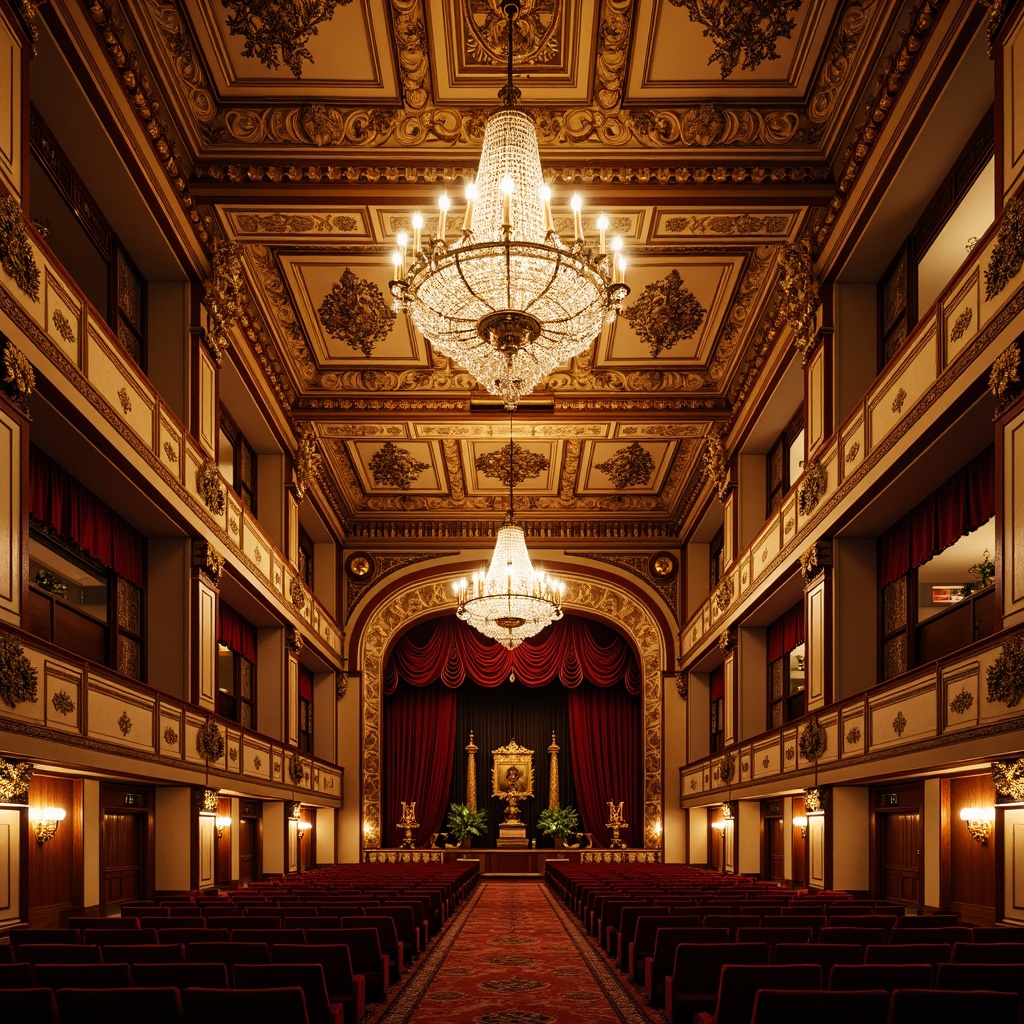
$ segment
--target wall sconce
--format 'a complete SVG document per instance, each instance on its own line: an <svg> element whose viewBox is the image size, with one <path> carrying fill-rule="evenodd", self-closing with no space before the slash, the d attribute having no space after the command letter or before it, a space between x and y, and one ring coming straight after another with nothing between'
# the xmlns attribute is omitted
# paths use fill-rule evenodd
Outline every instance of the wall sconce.
<svg viewBox="0 0 1024 1024"><path fill-rule="evenodd" d="M807 839L808 819L806 815L797 815L793 817L792 822L794 828L799 828L802 838Z"/></svg>
<svg viewBox="0 0 1024 1024"><path fill-rule="evenodd" d="M969 834L983 845L987 845L987 841L995 818L994 808L966 807L961 809L959 817L966 823Z"/></svg>
<svg viewBox="0 0 1024 1024"><path fill-rule="evenodd" d="M29 815L29 820L35 830L37 842L40 846L51 839L54 835L60 822L66 818L66 811L62 808L56 807L30 808Z"/></svg>
<svg viewBox="0 0 1024 1024"><path fill-rule="evenodd" d="M656 840L661 840L663 829L662 822L659 820L654 822L651 828L652 833Z"/></svg>
<svg viewBox="0 0 1024 1024"><path fill-rule="evenodd" d="M304 820L300 820L297 826L299 839L303 838L312 828L312 823Z"/></svg>
<svg viewBox="0 0 1024 1024"><path fill-rule="evenodd" d="M217 816L215 824L218 838L223 838L224 828L228 828L232 825L232 820L230 816Z"/></svg>
<svg viewBox="0 0 1024 1024"><path fill-rule="evenodd" d="M723 819L718 819L711 822L711 828L716 831L720 832L724 832L726 828L726 821Z"/></svg>

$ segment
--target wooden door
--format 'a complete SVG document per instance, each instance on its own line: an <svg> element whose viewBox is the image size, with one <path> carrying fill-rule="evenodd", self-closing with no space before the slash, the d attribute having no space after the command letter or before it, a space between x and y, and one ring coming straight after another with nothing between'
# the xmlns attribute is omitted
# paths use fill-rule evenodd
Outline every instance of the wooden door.
<svg viewBox="0 0 1024 1024"><path fill-rule="evenodd" d="M103 899L108 912L120 902L140 898L143 894L143 826L146 820L144 814L108 811L103 816Z"/></svg>
<svg viewBox="0 0 1024 1024"><path fill-rule="evenodd" d="M920 812L894 812L879 814L880 851L883 897L915 905L921 903L921 851L922 845Z"/></svg>
<svg viewBox="0 0 1024 1024"><path fill-rule="evenodd" d="M782 883L785 879L783 818L766 818L764 823L766 849L764 870L767 878L774 882Z"/></svg>
<svg viewBox="0 0 1024 1024"><path fill-rule="evenodd" d="M255 843L257 831L255 819L239 818L239 880L241 884L251 882L254 878L253 870L256 862L256 850Z"/></svg>

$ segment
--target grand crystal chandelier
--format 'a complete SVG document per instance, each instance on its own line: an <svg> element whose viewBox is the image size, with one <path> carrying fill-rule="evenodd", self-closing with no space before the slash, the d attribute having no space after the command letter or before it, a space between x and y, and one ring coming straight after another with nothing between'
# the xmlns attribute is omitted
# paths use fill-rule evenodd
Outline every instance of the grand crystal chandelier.
<svg viewBox="0 0 1024 1024"><path fill-rule="evenodd" d="M510 650L562 617L561 602L565 584L533 566L526 546L524 529L514 518L515 446L511 439L510 423L509 466L509 509L499 531L488 570L474 574L471 580L462 579L452 584L458 603L456 616Z"/></svg>
<svg viewBox="0 0 1024 1024"><path fill-rule="evenodd" d="M504 105L488 117L476 181L466 188L466 206L460 236L447 242L448 195L440 196L436 233L425 237L423 215L414 214L412 237L400 232L394 254L395 279L390 284L396 311L406 311L433 347L470 371L484 388L511 409L548 374L591 346L605 322L613 321L629 290L624 281L625 268L620 238L607 239L608 218L597 219L598 243L595 248L584 239L581 198L573 196L574 240L566 245L555 230L551 209L551 189L544 184L535 127L529 115L516 107L521 91L512 84L514 21L522 6L518 0L506 0L501 5L508 22L508 79L499 96Z"/></svg>

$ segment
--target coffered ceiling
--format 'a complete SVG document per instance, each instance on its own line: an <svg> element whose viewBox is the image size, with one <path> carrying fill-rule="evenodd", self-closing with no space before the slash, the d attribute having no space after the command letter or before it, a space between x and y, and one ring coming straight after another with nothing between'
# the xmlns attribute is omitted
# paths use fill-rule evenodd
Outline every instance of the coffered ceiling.
<svg viewBox="0 0 1024 1024"><path fill-rule="evenodd" d="M593 238L597 214L605 213L628 250L630 294L621 317L598 336L591 350L550 376L512 419L517 465L528 475L516 487L517 507L541 537L550 524L587 523L590 536L669 538L677 534L701 479L703 437L735 416L775 343L779 251L816 226L835 191L836 169L909 8L876 0L805 0L794 9L791 36L777 38L778 57L745 68L746 49L729 75L684 0L526 0L516 36L516 82L537 125L545 174L553 187L556 230L571 231L570 194L584 195L584 230ZM497 0L340 0L307 42L308 59L271 47L265 64L228 25L241 9L267 5L219 0L132 0L120 12L143 56L178 143L208 233L239 243L253 323L250 355L293 423L310 425L321 443L330 498L352 534L385 539L422 520L446 522L453 537L497 517L507 506L509 418L464 370L432 350L406 317L389 314L393 237L422 210L430 227L439 194L446 189L459 210L464 179L475 176L484 122L504 78L504 24Z"/></svg>

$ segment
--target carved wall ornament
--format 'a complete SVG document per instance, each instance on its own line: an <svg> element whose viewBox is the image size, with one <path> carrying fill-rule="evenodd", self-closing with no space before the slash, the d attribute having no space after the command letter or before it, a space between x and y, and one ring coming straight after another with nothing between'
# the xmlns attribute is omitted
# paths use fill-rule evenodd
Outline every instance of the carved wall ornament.
<svg viewBox="0 0 1024 1024"><path fill-rule="evenodd" d="M301 581L298 577L293 577L290 584L289 591L289 595L292 605L300 612L304 609L307 601L305 589Z"/></svg>
<svg viewBox="0 0 1024 1024"><path fill-rule="evenodd" d="M1020 393L1021 385L1019 373L1020 359L1020 352L1017 343L1013 342L993 361L989 376L989 387L996 399L997 414Z"/></svg>
<svg viewBox="0 0 1024 1024"><path fill-rule="evenodd" d="M765 754L761 761L761 765L763 769L769 769L771 762L769 755Z"/></svg>
<svg viewBox="0 0 1024 1024"><path fill-rule="evenodd" d="M276 760L273 764L273 771L275 775L281 772L281 763Z"/></svg>
<svg viewBox="0 0 1024 1024"><path fill-rule="evenodd" d="M725 453L723 431L711 430L706 436L703 454L703 464L706 477L711 483L719 500L724 503L728 491L729 481L728 466Z"/></svg>
<svg viewBox="0 0 1024 1024"><path fill-rule="evenodd" d="M820 724L817 717L813 717L804 727L799 736L798 745L801 757L808 761L814 762L825 752L827 743L827 732Z"/></svg>
<svg viewBox="0 0 1024 1024"><path fill-rule="evenodd" d="M126 710L123 710L122 713L117 722L120 731L125 738L131 730L133 725L131 718L128 715Z"/></svg>
<svg viewBox="0 0 1024 1024"><path fill-rule="evenodd" d="M177 732L172 726L168 725L164 730L163 734L163 738L166 744L171 745L176 745L179 737Z"/></svg>
<svg viewBox="0 0 1024 1024"><path fill-rule="evenodd" d="M794 761L795 753L795 748L792 746L788 746L785 751L785 757L788 762Z"/></svg>
<svg viewBox="0 0 1024 1024"><path fill-rule="evenodd" d="M217 463L211 459L196 469L196 488L199 495L210 512L216 516L223 515L225 508L225 491L221 484L221 479Z"/></svg>
<svg viewBox="0 0 1024 1024"><path fill-rule="evenodd" d="M963 715L973 706L974 700L973 694L968 691L964 688L950 701L949 706L950 711L958 715Z"/></svg>
<svg viewBox="0 0 1024 1024"><path fill-rule="evenodd" d="M703 323L705 311L701 304L685 285L677 270L672 270L664 279L648 284L639 298L621 314L641 340L648 345L651 355L656 358L663 350L672 349L678 341L691 338Z"/></svg>
<svg viewBox="0 0 1024 1024"><path fill-rule="evenodd" d="M536 478L549 467L549 459L542 454L525 449L514 440L497 450L479 455L475 461L475 467L485 477L497 480L506 487L519 485L527 480Z"/></svg>
<svg viewBox="0 0 1024 1024"><path fill-rule="evenodd" d="M781 310L793 332L793 342L802 356L802 366L806 364L814 345L817 327L817 307L820 300L819 287L814 277L810 237L805 237L799 242L782 247L778 259L780 273L779 290L781 302Z"/></svg>
<svg viewBox="0 0 1024 1024"><path fill-rule="evenodd" d="M811 460L805 467L803 478L798 491L798 505L799 513L803 516L809 515L817 505L826 492L827 488L827 472L818 460Z"/></svg>
<svg viewBox="0 0 1024 1024"><path fill-rule="evenodd" d="M25 702L37 702L37 671L25 654L22 646L12 634L0 631L0 700L10 708L16 708L18 704Z"/></svg>
<svg viewBox="0 0 1024 1024"><path fill-rule="evenodd" d="M631 486L647 484L655 469L655 464L653 458L644 446L638 442L633 442L627 447L618 449L610 459L595 465L596 469L608 475L616 489L622 489Z"/></svg>
<svg viewBox="0 0 1024 1024"><path fill-rule="evenodd" d="M218 724L211 718L207 718L203 725L198 728L196 738L196 749L199 755L207 762L220 760L224 753L225 743L224 737Z"/></svg>
<svg viewBox="0 0 1024 1024"><path fill-rule="evenodd" d="M64 342L70 346L75 346L76 340L69 320L62 310L58 309L54 309L52 316L52 322L58 333Z"/></svg>
<svg viewBox="0 0 1024 1024"><path fill-rule="evenodd" d="M785 520L784 529L784 535L787 536L792 533L795 527L795 523L793 517L789 517Z"/></svg>
<svg viewBox="0 0 1024 1024"><path fill-rule="evenodd" d="M800 8L802 0L718 0L712 3L707 0L670 0L673 6L685 8L694 24L702 26L702 34L711 39L715 47L707 63L719 62L723 80L730 75L742 57L741 70L754 70L763 60L778 60L777 41L781 38L790 39L796 21L789 15Z"/></svg>
<svg viewBox="0 0 1024 1024"><path fill-rule="evenodd" d="M178 455L177 451L170 441L164 441L163 447L163 451L168 461L175 465L178 461Z"/></svg>
<svg viewBox="0 0 1024 1024"><path fill-rule="evenodd" d="M733 595L733 580L731 576L727 576L723 578L714 592L714 600L716 608L720 612L724 612L732 601Z"/></svg>
<svg viewBox="0 0 1024 1024"><path fill-rule="evenodd" d="M372 355L376 345L387 337L397 316L375 283L361 279L347 267L317 308L319 320L328 334L366 356Z"/></svg>
<svg viewBox="0 0 1024 1024"><path fill-rule="evenodd" d="M230 12L225 22L231 34L244 36L243 56L256 58L271 71L283 63L297 79L302 76L302 61L314 62L307 45L311 37L318 34L318 24L331 20L337 6L346 6L352 0L222 0L223 6Z"/></svg>
<svg viewBox="0 0 1024 1024"><path fill-rule="evenodd" d="M132 411L132 404L131 399L127 390L125 387L121 387L116 393L123 411L126 414Z"/></svg>
<svg viewBox="0 0 1024 1024"><path fill-rule="evenodd" d="M846 448L845 462L848 464L852 463L856 458L860 450L860 441L855 441Z"/></svg>
<svg viewBox="0 0 1024 1024"><path fill-rule="evenodd" d="M229 530L232 535L237 537L239 530L239 526L238 519L234 516L229 516Z"/></svg>
<svg viewBox="0 0 1024 1024"><path fill-rule="evenodd" d="M810 582L826 567L832 564L831 551L831 545L829 541L819 540L812 544L801 554L800 559L801 574L805 582Z"/></svg>
<svg viewBox="0 0 1024 1024"><path fill-rule="evenodd" d="M27 803L29 785L35 766L33 762L25 762L15 763L0 757L0 803Z"/></svg>
<svg viewBox="0 0 1024 1024"><path fill-rule="evenodd" d="M305 642L302 632L293 626L286 629L286 644L289 650L297 654L303 649Z"/></svg>
<svg viewBox="0 0 1024 1024"><path fill-rule="evenodd" d="M257 565L261 563L263 558L262 551L261 547L257 547L254 554L254 558Z"/></svg>
<svg viewBox="0 0 1024 1024"><path fill-rule="evenodd" d="M734 754L728 753L720 763L718 772L720 781L726 785L730 784L735 778L736 766L736 758Z"/></svg>
<svg viewBox="0 0 1024 1024"><path fill-rule="evenodd" d="M805 812L810 813L821 812L824 808L824 793L817 787L811 787L805 790L804 798Z"/></svg>
<svg viewBox="0 0 1024 1024"><path fill-rule="evenodd" d="M736 644L736 633L734 629L726 628L720 632L718 639L718 645L720 650L724 653L728 653Z"/></svg>
<svg viewBox="0 0 1024 1024"><path fill-rule="evenodd" d="M854 726L848 730L845 737L847 744L854 745L858 744L860 742L862 734L860 728L856 726Z"/></svg>
<svg viewBox="0 0 1024 1024"><path fill-rule="evenodd" d="M676 687L679 697L684 701L688 700L688 691L689 687L688 674L681 671L676 675Z"/></svg>
<svg viewBox="0 0 1024 1024"><path fill-rule="evenodd" d="M891 406L892 412L896 414L901 414L903 407L908 396L907 391L902 387L900 387L893 399Z"/></svg>
<svg viewBox="0 0 1024 1024"><path fill-rule="evenodd" d="M208 541L199 541L194 544L194 561L196 566L216 587L221 579L225 562L224 556Z"/></svg>
<svg viewBox="0 0 1024 1024"><path fill-rule="evenodd" d="M349 684L347 673L343 671L336 673L336 699L341 700L347 695Z"/></svg>
<svg viewBox="0 0 1024 1024"><path fill-rule="evenodd" d="M957 317L951 329L949 340L951 344L955 344L963 337L970 326L973 318L973 307L967 306Z"/></svg>
<svg viewBox="0 0 1024 1024"><path fill-rule="evenodd" d="M748 760L744 760L741 766L743 775L749 772L750 765Z"/></svg>
<svg viewBox="0 0 1024 1024"><path fill-rule="evenodd" d="M388 440L371 457L368 464L375 483L379 486L391 486L407 491L414 480L425 470L429 468L428 464L420 462L413 457L409 451L396 445Z"/></svg>
<svg viewBox="0 0 1024 1024"><path fill-rule="evenodd" d="M56 712L65 717L75 711L76 706L74 701L65 689L61 689L54 692L51 698L51 704Z"/></svg>
<svg viewBox="0 0 1024 1024"><path fill-rule="evenodd" d="M9 340L4 339L3 358L3 375L0 379L0 386L9 399L28 417L28 399L35 390L35 375L33 367L24 353Z"/></svg>
<svg viewBox="0 0 1024 1024"><path fill-rule="evenodd" d="M258 755L253 756L253 764L254 768L258 771L262 768L262 758Z"/></svg>
<svg viewBox="0 0 1024 1024"><path fill-rule="evenodd" d="M319 476L323 466L323 456L319 449L315 433L312 427L307 426L299 432L295 461L295 490L297 499L302 502L306 493Z"/></svg>
<svg viewBox="0 0 1024 1024"><path fill-rule="evenodd" d="M211 255L211 277L206 281L203 303L208 315L208 328L205 339L210 352L218 366L222 364L223 353L230 344L230 332L243 310L242 298L243 278L241 259L241 248L239 244L219 239L213 243Z"/></svg>
<svg viewBox="0 0 1024 1024"><path fill-rule="evenodd" d="M900 709L893 721L893 730L898 737L901 737L906 728L908 723L906 718Z"/></svg>
<svg viewBox="0 0 1024 1024"><path fill-rule="evenodd" d="M0 265L19 287L24 292L35 302L39 302L40 273L28 238L22 207L15 197L8 195L0 199Z"/></svg>
<svg viewBox="0 0 1024 1024"><path fill-rule="evenodd" d="M228 753L229 760L233 763L237 762L238 756L238 751L236 747L230 747Z"/></svg>
<svg viewBox="0 0 1024 1024"><path fill-rule="evenodd" d="M304 766L299 757L296 755L290 758L288 766L288 774L289 778L294 785L300 785L303 781L305 774Z"/></svg>
<svg viewBox="0 0 1024 1024"><path fill-rule="evenodd" d="M1024 636L1018 634L1007 639L1003 644L999 653L986 672L987 690L987 701L991 703L1000 702L1011 708L1015 707L1024 695Z"/></svg>
<svg viewBox="0 0 1024 1024"><path fill-rule="evenodd" d="M996 243L992 251L988 265L984 272L986 287L986 301L991 300L1003 290L1009 281L1019 273L1024 262L1024 189L1019 188L1004 206Z"/></svg>
<svg viewBox="0 0 1024 1024"><path fill-rule="evenodd" d="M993 762L991 766L991 774L998 796L1008 798L1014 802L1024 802L1024 758L1014 760Z"/></svg>

